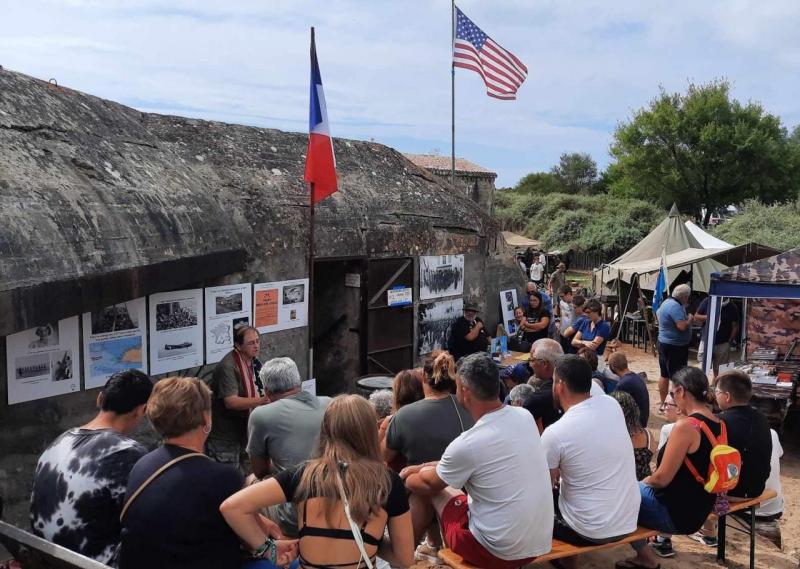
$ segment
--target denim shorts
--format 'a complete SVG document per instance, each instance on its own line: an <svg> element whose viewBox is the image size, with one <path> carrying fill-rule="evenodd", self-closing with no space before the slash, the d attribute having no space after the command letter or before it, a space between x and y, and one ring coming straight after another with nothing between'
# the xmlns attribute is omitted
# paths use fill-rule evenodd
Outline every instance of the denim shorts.
<svg viewBox="0 0 800 569"><path fill-rule="evenodd" d="M638 519L638 524L647 528L655 530L667 534L675 534L677 532L666 506L656 499L654 488L639 481L641 498L641 502Z"/></svg>

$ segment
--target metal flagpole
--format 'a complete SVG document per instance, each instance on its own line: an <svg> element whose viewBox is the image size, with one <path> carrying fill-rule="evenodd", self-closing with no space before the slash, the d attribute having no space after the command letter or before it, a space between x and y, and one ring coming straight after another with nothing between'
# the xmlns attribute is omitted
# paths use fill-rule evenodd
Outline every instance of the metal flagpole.
<svg viewBox="0 0 800 569"><path fill-rule="evenodd" d="M314 280L314 262L315 220L314 183L308 183L310 212L309 221L309 240L308 263L309 286L308 295L308 380L314 377L313 355L314 351L314 296L313 292ZM315 34L314 27L311 27L311 52L315 55Z"/></svg>
<svg viewBox="0 0 800 569"><path fill-rule="evenodd" d="M314 255L315 233L315 215L314 192L314 183L309 183L310 217L308 266L309 282L308 311L308 380L314 377L314 364L313 360L314 348L314 296L313 292L314 280Z"/></svg>
<svg viewBox="0 0 800 569"><path fill-rule="evenodd" d="M452 52L455 40L456 27L455 6L454 0L451 0L451 184L455 189L455 70L454 59L452 56Z"/></svg>

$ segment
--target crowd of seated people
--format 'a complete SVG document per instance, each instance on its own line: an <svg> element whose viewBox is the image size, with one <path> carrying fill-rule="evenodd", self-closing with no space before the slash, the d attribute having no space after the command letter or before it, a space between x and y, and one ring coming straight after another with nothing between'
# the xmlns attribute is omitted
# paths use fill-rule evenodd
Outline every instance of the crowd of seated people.
<svg viewBox="0 0 800 569"><path fill-rule="evenodd" d="M701 424L716 438L724 434L741 456L740 480L728 499L751 499L764 491L774 467L773 436L763 415L748 405L753 388L746 374L721 372L713 390L701 369L685 367L674 373L666 402L671 429L664 428L652 465L654 446L642 415L644 382L619 352L609 358L609 366L619 378L610 397L593 379L603 335L575 336L580 355L565 354L560 341L542 337L531 344L529 360L501 371L487 354L475 353L456 361L446 350L430 353L420 369L404 370L394 378L393 389L362 396L317 397L302 391L298 368L288 357L266 361L258 374L271 400L249 413L247 450L253 475L245 479L234 465L215 462L204 453L212 427L212 391L198 378L170 377L153 383L140 371L113 375L98 397L99 414L92 422L63 434L42 454L34 481L31 508L32 529L40 536L116 567L269 569L284 567L353 569L383 562L404 568L446 546L479 568L518 567L550 551L553 538L581 546L619 541L643 525L662 534L654 543L634 542L635 557L616 563L621 568L657 568L659 556L673 555L670 536L697 534L718 502L696 473L708 473L712 443ZM163 443L150 452L128 436L145 415ZM78 516L78 488L103 501L102 516ZM577 557L560 561L565 568L577 566ZM592 315L583 328L598 331ZM95 474L74 479L77 471Z"/></svg>

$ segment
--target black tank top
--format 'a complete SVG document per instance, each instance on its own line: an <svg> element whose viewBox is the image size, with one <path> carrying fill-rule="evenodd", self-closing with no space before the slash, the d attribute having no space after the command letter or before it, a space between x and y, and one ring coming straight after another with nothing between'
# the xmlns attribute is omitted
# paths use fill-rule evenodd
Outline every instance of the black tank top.
<svg viewBox="0 0 800 569"><path fill-rule="evenodd" d="M655 496L668 510L673 523L679 534L690 534L699 530L711 511L716 499L716 495L706 492L703 487L694 477L683 462L669 485L662 489L655 489ZM696 451L687 455L690 460L702 477L709 471L711 444L706 436L700 433L700 445ZM719 436L721 429L720 424L696 412L690 416L706 423L715 436ZM661 464L666 444L658 452L657 465Z"/></svg>

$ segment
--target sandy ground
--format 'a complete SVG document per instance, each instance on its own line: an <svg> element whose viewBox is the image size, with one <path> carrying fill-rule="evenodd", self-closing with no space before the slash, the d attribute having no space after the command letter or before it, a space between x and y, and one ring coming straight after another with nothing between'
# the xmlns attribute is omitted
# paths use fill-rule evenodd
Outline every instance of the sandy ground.
<svg viewBox="0 0 800 569"><path fill-rule="evenodd" d="M784 454L781 464L781 478L784 496L784 515L780 522L784 548L780 551L773 543L759 536L756 543L756 566L761 568L800 569L800 482L800 435L797 431L791 432L787 430L782 438ZM719 567L715 560L716 549L703 546L685 537L675 536L672 544L677 554L672 559L661 559L661 567L667 569L688 567L713 568ZM622 348L629 360L630 368L635 371L647 373L651 402L650 428L656 437L665 420L656 413L658 398L656 381L659 375L657 359L650 353L646 354L641 350L627 345ZM727 566L731 568L749 568L749 536L731 530L729 525L726 552ZM615 562L632 555L632 548L625 546L606 551L582 556L580 560L580 567L587 569L604 569L613 567ZM447 568L442 565L418 564L414 568ZM553 567L547 563L542 567Z"/></svg>

